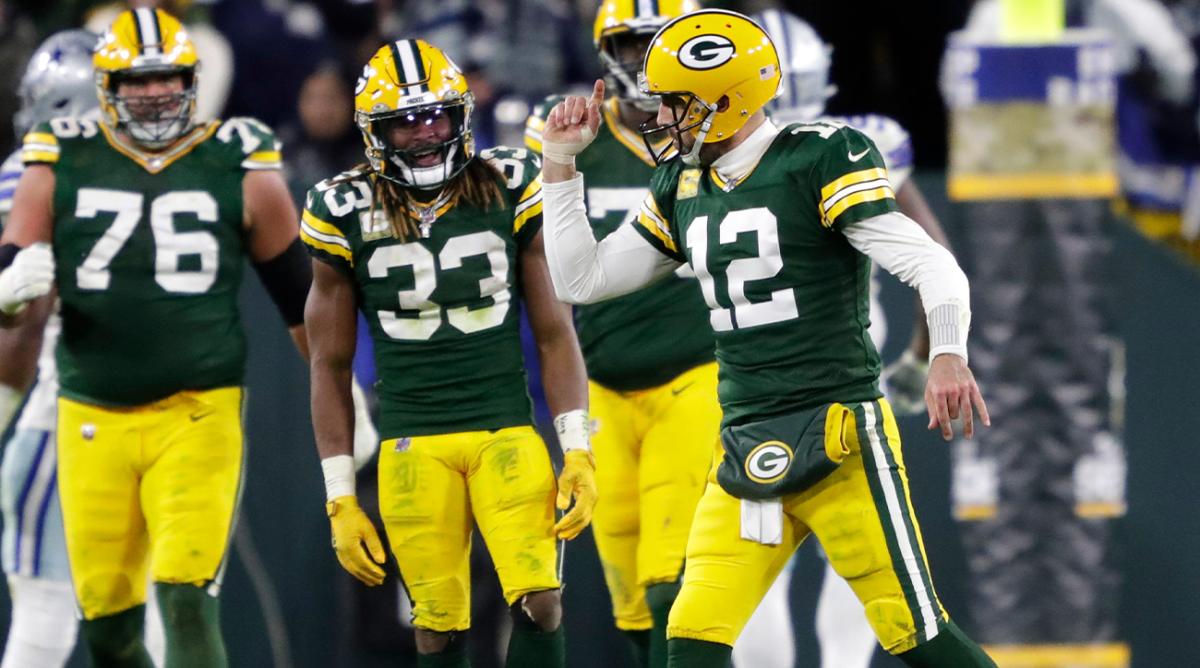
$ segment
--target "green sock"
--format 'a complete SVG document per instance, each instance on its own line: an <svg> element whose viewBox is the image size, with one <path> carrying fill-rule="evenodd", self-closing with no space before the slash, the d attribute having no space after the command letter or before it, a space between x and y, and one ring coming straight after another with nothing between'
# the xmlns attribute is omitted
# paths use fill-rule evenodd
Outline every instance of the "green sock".
<svg viewBox="0 0 1200 668"><path fill-rule="evenodd" d="M731 661L732 647L725 644L685 638L671 638L668 643L669 658L668 665L672 668L728 668Z"/></svg>
<svg viewBox="0 0 1200 668"><path fill-rule="evenodd" d="M566 668L565 652L565 633L561 623L552 631L545 631L523 610L522 603L518 602L510 606L510 613L513 623L505 664L507 668Z"/></svg>
<svg viewBox="0 0 1200 668"><path fill-rule="evenodd" d="M652 630L622 630L622 634L626 636L630 643L630 648L640 668L648 668L649 664L649 647Z"/></svg>
<svg viewBox="0 0 1200 668"><path fill-rule="evenodd" d="M941 625L940 631L934 639L920 644L908 651L902 653L896 656L907 665L916 668L996 668L994 661L952 621L948 621Z"/></svg>
<svg viewBox="0 0 1200 668"><path fill-rule="evenodd" d="M143 643L143 625L145 614L145 605L139 605L122 612L82 622L81 629L92 665L96 668L155 668Z"/></svg>
<svg viewBox="0 0 1200 668"><path fill-rule="evenodd" d="M450 639L443 650L435 654L417 654L417 668L471 668L465 640L465 633L455 632L450 634Z"/></svg>
<svg viewBox="0 0 1200 668"><path fill-rule="evenodd" d="M189 584L155 583L161 613L166 643L166 665L172 668L222 668L229 665L220 631L218 599L208 595L204 588Z"/></svg>
<svg viewBox="0 0 1200 668"><path fill-rule="evenodd" d="M670 610L680 590L681 584L677 582L672 582L653 584L646 587L646 600L652 616L653 626L650 637L647 666L651 668L665 668L668 664L668 652L666 632Z"/></svg>

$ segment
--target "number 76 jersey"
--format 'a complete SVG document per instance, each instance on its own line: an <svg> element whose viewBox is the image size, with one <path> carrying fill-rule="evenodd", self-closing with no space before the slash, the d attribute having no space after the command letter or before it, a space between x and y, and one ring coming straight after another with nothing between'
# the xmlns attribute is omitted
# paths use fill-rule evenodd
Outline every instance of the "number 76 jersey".
<svg viewBox="0 0 1200 668"><path fill-rule="evenodd" d="M635 227L649 243L671 258L692 264L709 308L720 371L719 393L725 426L742 424L834 402L868 401L878 398L879 356L868 334L870 263L841 233L845 225L897 209L882 157L865 134L840 124L820 123L791 125L780 131L750 174L737 183L725 183L715 171L687 166L677 159L657 168Z"/></svg>
<svg viewBox="0 0 1200 668"><path fill-rule="evenodd" d="M280 146L268 127L251 119L233 119L198 126L165 151L148 154L112 135L104 125L92 121L62 118L35 127L24 139L20 157L26 165L48 165L55 174L53 239L57 287L61 300L62 332L57 351L62 395L83 402L111 406L139 406L187 390L201 390L240 385L244 374L245 342L237 306L245 254L242 182L247 170L281 170Z"/></svg>
<svg viewBox="0 0 1200 668"><path fill-rule="evenodd" d="M519 332L520 252L535 239L543 221L540 169L535 158L523 149L496 148L483 151L475 160L486 160L503 175L502 200L485 209L448 199L445 191L426 213L409 212L421 230L419 238L400 239L394 236L382 205L372 206L374 173L356 169L323 182L309 191L301 224L301 238L311 255L345 273L356 284L359 305L374 340L380 408L379 432L383 439L495 429L532 424Z"/></svg>

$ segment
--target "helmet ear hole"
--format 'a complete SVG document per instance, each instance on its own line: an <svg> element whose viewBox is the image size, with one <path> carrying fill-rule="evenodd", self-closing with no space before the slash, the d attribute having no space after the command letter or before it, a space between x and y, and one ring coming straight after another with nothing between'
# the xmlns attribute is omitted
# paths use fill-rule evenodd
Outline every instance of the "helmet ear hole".
<svg viewBox="0 0 1200 668"><path fill-rule="evenodd" d="M721 113L727 111L730 107L730 101L728 95L724 95L716 102L716 112Z"/></svg>

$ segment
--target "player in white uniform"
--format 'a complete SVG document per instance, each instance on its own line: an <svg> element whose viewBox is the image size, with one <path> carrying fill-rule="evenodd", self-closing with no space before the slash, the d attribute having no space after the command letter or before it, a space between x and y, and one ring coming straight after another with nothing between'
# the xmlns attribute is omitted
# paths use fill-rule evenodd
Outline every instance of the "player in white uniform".
<svg viewBox="0 0 1200 668"><path fill-rule="evenodd" d="M768 105L768 113L777 124L818 121L843 123L862 131L873 141L884 159L900 210L918 223L937 242L948 247L947 238L914 182L909 181L913 165L913 153L908 132L896 121L884 115L824 116L825 102L837 90L828 81L831 50L807 22L780 10L767 10L752 17L770 34L780 56L783 84L779 97ZM820 648L822 668L867 668L878 644L863 607L845 580L837 575L827 561L816 613L816 630ZM735 644L733 658L738 668L791 668L794 664L795 646L789 607L790 564L780 575ZM925 411L924 391L928 351L928 331L924 317L917 317L912 341L900 359L885 369L880 383L897 415L911 415ZM877 348L882 351L887 334L886 318L878 299L878 283L873 274L870 308L870 334Z"/></svg>

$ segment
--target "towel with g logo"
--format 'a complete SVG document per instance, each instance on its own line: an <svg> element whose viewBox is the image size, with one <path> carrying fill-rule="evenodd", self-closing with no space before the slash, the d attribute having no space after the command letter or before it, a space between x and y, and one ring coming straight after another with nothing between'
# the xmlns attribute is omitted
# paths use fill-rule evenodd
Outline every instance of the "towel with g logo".
<svg viewBox="0 0 1200 668"><path fill-rule="evenodd" d="M852 408L839 403L829 403L814 408L744 425L727 427L720 432L724 455L717 472L717 481L726 492L737 498L759 500L775 498L804 491L833 472L849 452L843 433L846 420L853 412Z"/></svg>

